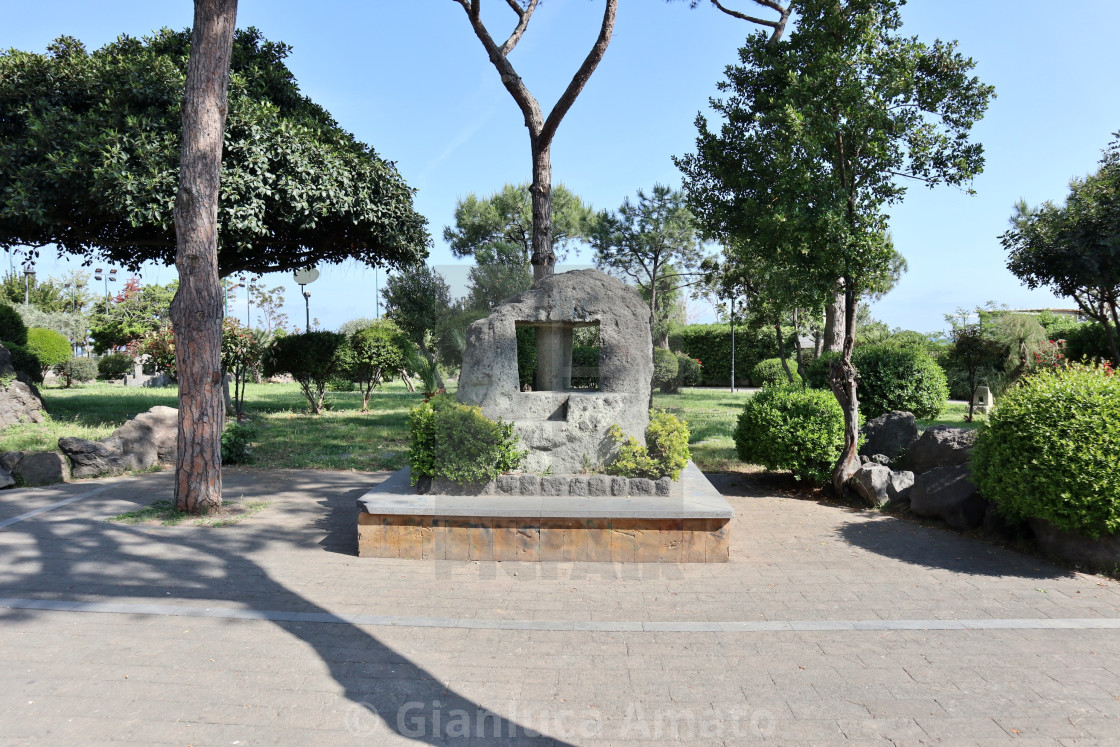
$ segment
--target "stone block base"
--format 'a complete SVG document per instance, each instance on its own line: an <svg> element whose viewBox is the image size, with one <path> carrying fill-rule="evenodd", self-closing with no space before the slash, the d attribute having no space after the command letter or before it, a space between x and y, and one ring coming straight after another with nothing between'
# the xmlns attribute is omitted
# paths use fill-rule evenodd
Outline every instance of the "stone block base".
<svg viewBox="0 0 1120 747"><path fill-rule="evenodd" d="M358 553L360 557L448 560L523 561L662 562L680 563L727 562L729 558L729 519L537 518L379 515L361 512L358 516Z"/></svg>

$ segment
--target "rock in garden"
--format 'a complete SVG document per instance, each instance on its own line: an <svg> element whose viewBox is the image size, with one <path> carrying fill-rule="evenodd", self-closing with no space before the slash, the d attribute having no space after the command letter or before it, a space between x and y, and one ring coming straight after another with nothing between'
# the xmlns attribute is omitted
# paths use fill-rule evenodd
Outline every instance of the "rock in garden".
<svg viewBox="0 0 1120 747"><path fill-rule="evenodd" d="M0 488L6 488L14 486L16 481L13 476L8 470L0 468Z"/></svg>
<svg viewBox="0 0 1120 747"><path fill-rule="evenodd" d="M873 463L867 463L860 467L849 480L848 485L873 506L881 506L888 502L889 498L887 491L890 480L891 470L887 467Z"/></svg>
<svg viewBox="0 0 1120 747"><path fill-rule="evenodd" d="M892 461L909 448L918 437L918 430L914 415L910 412L892 411L868 421L862 430L866 438L864 445L860 450L861 454L871 455L884 454Z"/></svg>
<svg viewBox="0 0 1120 747"><path fill-rule="evenodd" d="M968 465L959 464L954 466L938 467L918 475L909 494L911 510L917 515L940 518L954 528L963 529L975 528L983 523L988 502L980 496L975 485L970 478Z"/></svg>
<svg viewBox="0 0 1120 747"><path fill-rule="evenodd" d="M908 500L909 496L909 492L915 483L915 474L911 471L891 471L890 478L887 487L887 493L890 501Z"/></svg>
<svg viewBox="0 0 1120 747"><path fill-rule="evenodd" d="M0 379L7 380L6 384L0 382L0 430L14 424L29 422L37 423L42 422L43 403L35 387L17 377L17 373L12 365L10 351L0 344Z"/></svg>
<svg viewBox="0 0 1120 747"><path fill-rule="evenodd" d="M11 471L14 477L25 485L30 486L37 486L53 484L68 481L70 476L69 466L64 456L57 452L23 452Z"/></svg>
<svg viewBox="0 0 1120 747"><path fill-rule="evenodd" d="M911 445L907 451L904 460L905 466L917 475L939 467L947 467L965 464L969 459L976 436L975 431L947 426L934 426L927 429L918 440Z"/></svg>
<svg viewBox="0 0 1120 747"><path fill-rule="evenodd" d="M63 437L58 440L59 449L71 460L73 478L83 478L122 474L128 469L118 448L99 441L92 441L75 437Z"/></svg>
<svg viewBox="0 0 1120 747"><path fill-rule="evenodd" d="M1033 518L1028 521L1037 543L1043 551L1066 560L1084 564L1102 570L1112 571L1120 566L1120 535L1103 535L1097 538L1092 538L1060 529L1044 519Z"/></svg>
<svg viewBox="0 0 1120 747"><path fill-rule="evenodd" d="M889 466L891 463L891 458L884 454L876 453L869 456L869 461L884 466Z"/></svg>

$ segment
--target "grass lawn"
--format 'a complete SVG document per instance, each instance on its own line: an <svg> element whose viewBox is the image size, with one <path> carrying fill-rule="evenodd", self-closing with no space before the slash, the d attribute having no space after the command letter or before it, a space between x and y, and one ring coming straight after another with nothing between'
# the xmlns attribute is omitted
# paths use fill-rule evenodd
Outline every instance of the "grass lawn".
<svg viewBox="0 0 1120 747"><path fill-rule="evenodd" d="M245 405L261 434L253 445L254 465L269 468L301 468L370 471L399 469L407 464L407 411L422 400L422 395L408 392L402 383L392 382L371 397L370 411L362 414L359 392L328 392L329 410L318 416L309 415L306 401L296 384L249 384ZM55 450L60 436L75 436L93 440L103 438L136 414L157 405L177 406L175 389L143 389L96 383L70 389L42 388L49 415L43 423L11 426L0 435L0 451L23 450ZM689 422L693 460L706 472L756 471L738 460L732 435L742 406L752 392L693 388L678 395L654 394L654 404ZM975 428L964 421L968 405L950 401L939 419L919 422L922 427L938 424Z"/></svg>

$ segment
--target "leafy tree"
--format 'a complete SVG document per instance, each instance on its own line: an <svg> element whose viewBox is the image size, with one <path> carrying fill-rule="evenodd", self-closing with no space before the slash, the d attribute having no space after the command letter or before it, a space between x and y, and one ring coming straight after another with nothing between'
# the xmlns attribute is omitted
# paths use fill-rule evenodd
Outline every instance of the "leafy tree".
<svg viewBox="0 0 1120 747"><path fill-rule="evenodd" d="M617 212L602 211L596 220L591 239L597 265L614 274L626 277L634 281L648 299L652 325L660 317L665 317L667 305L660 302L659 293L667 282L672 290L696 282L699 275L690 268L698 269L703 258L692 215L685 203L683 193L658 183L648 195L639 188L635 204L626 197ZM663 332L658 341L661 347L668 348L667 333Z"/></svg>
<svg viewBox="0 0 1120 747"><path fill-rule="evenodd" d="M761 34L750 37L740 52L740 65L729 67L720 88L728 97L711 102L726 122L714 133L703 116L698 117L697 153L676 160L684 173L690 204L708 236L733 239L733 250L764 262L775 257L784 273L823 294L835 293L838 279L845 295L845 338L841 356L833 364L830 383L845 415L845 447L833 470L833 487L839 492L857 467L858 407L856 373L851 362L859 297L881 284L895 254L887 228L886 207L904 198L908 180L931 186L943 183L964 186L983 166L982 146L969 140L970 127L982 116L994 91L969 74L975 63L958 53L955 43L934 42L931 46L899 34L901 0L800 0L798 28L785 39L769 43Z"/></svg>
<svg viewBox="0 0 1120 747"><path fill-rule="evenodd" d="M0 303L0 342L7 346L13 344L22 346L26 345L28 337L28 327L18 312L14 307L4 303Z"/></svg>
<svg viewBox="0 0 1120 747"><path fill-rule="evenodd" d="M515 186L507 183L501 190L483 198L473 193L458 201L455 210L455 226L444 227L443 235L456 257L477 256L481 250L499 245L517 249L520 253L520 261L527 265L531 263L533 248L533 205L530 185L525 183ZM551 223L553 251L561 262L564 258L564 250L573 241L587 238L593 213L582 201L561 183L551 189Z"/></svg>
<svg viewBox="0 0 1120 747"><path fill-rule="evenodd" d="M13 271L5 274L0 282L0 299L14 305L25 305L25 297L30 305L45 312L55 312L65 310L67 306L61 285L53 278L39 280L38 276L25 277L22 272L18 273Z"/></svg>
<svg viewBox="0 0 1120 747"><path fill-rule="evenodd" d="M64 388L71 388L74 383L82 383L91 381L97 377L98 373L97 361L91 357L77 356L54 367L55 374L64 381Z"/></svg>
<svg viewBox="0 0 1120 747"><path fill-rule="evenodd" d="M28 330L26 349L39 360L42 375L55 366L69 361L73 354L69 340L62 334L52 329L32 328Z"/></svg>
<svg viewBox="0 0 1120 747"><path fill-rule="evenodd" d="M276 339L265 357L264 375L270 377L278 373L289 373L299 384L309 403L312 414L319 415L322 410L323 400L328 383L337 376L343 365L342 352L346 343L346 337L338 333L325 331L315 331L288 335Z"/></svg>
<svg viewBox="0 0 1120 747"><path fill-rule="evenodd" d="M348 345L343 354L343 363L347 376L358 383L362 396L362 411L367 410L371 392L385 381L389 381L405 367L407 353L413 346L396 325L387 320L380 320L354 332L348 338Z"/></svg>
<svg viewBox="0 0 1120 747"><path fill-rule="evenodd" d="M1011 220L1012 227L1001 236L1002 245L1009 251L1007 267L1030 288L1047 287L1057 294L1073 298L1085 315L1101 324L1106 333L1113 362L1120 365L1120 139L1116 139L1105 149L1098 171L1084 178L1072 180L1067 198L1061 206L1050 201L1031 209L1024 201L1019 203Z"/></svg>
<svg viewBox="0 0 1120 747"><path fill-rule="evenodd" d="M465 302L466 309L489 312L495 306L507 298L530 287L532 283L532 271L528 260L524 259L520 248L504 242L499 242L492 245L480 248L475 255L477 264L469 269L468 276L468 292Z"/></svg>
<svg viewBox="0 0 1120 747"><path fill-rule="evenodd" d="M73 37L60 37L42 54L11 50L0 53L0 194L0 246L57 244L62 251L106 260L137 272L144 260L172 264L175 247L172 213L179 181L182 102L191 32L165 29L142 39L123 37L91 53ZM235 32L228 95L229 112L221 165L218 236L220 274L268 272L356 259L371 264L407 264L424 257L428 241L424 218L412 209L412 192L391 163L341 129L325 110L301 94L285 62L291 47L264 39L256 28Z"/></svg>
<svg viewBox="0 0 1120 747"><path fill-rule="evenodd" d="M288 322L288 314L281 312L285 302L284 292L286 287L278 286L268 289L259 283L250 285L248 289L252 300L252 304L258 308L258 322L263 325L264 330L270 337L275 331L285 329Z"/></svg>
<svg viewBox="0 0 1120 747"><path fill-rule="evenodd" d="M540 0L506 0L506 5L517 15L517 23L508 38L499 45L491 35L481 17L482 0L454 0L464 10L475 34L482 44L505 86L520 109L529 132L533 178L529 189L532 199L532 252L531 261L535 281L553 273L556 260L553 245L552 207L551 144L561 121L571 107L603 57L612 36L617 13L618 0L605 0L603 17L598 35L591 49L548 115L544 116L538 101L530 92L510 61L509 56L523 35Z"/></svg>
<svg viewBox="0 0 1120 747"><path fill-rule="evenodd" d="M231 399L238 419L244 415L245 387L250 377L260 366L266 349L266 335L255 330L241 326L237 320L227 317L223 323L222 346L222 365L233 380L234 388Z"/></svg>
<svg viewBox="0 0 1120 747"><path fill-rule="evenodd" d="M397 325L407 338L418 346L423 356L429 363L438 388L444 388L444 382L436 364L434 352L430 345L432 334L451 311L450 289L446 282L434 269L426 265L422 265L412 270L395 274L389 277L382 292L385 302L385 315Z"/></svg>
<svg viewBox="0 0 1120 747"><path fill-rule="evenodd" d="M140 285L138 279L132 278L117 296L100 303L90 318L90 336L93 342L95 353L100 354L124 347L148 334L170 324L170 306L178 287L178 280L163 286L157 284Z"/></svg>
<svg viewBox="0 0 1120 747"><path fill-rule="evenodd" d="M978 383L978 374L995 359L1003 358L1003 347L987 333L980 323L957 325L951 332L952 344L946 356L946 360L962 369L966 374L969 393L969 409L967 420L971 422L974 416L974 394Z"/></svg>

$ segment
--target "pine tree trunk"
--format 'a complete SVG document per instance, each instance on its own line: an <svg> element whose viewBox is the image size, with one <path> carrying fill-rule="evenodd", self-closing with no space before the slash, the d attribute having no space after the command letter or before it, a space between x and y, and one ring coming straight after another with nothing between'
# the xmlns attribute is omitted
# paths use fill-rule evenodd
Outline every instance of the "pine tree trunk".
<svg viewBox="0 0 1120 747"><path fill-rule="evenodd" d="M845 300L846 296L843 291L839 291L834 297L832 302L826 308L826 317L823 342L823 352L837 353L842 351L845 338Z"/></svg>
<svg viewBox="0 0 1120 747"><path fill-rule="evenodd" d="M844 413L845 437L844 448L832 472L832 485L838 497L843 495L846 483L859 467L859 462L857 453L859 430L859 419L856 372L851 360L854 347L855 322L858 298L852 290L852 282L847 282L844 297L844 325L846 330L840 358L832 362L830 370L830 386Z"/></svg>
<svg viewBox="0 0 1120 747"><path fill-rule="evenodd" d="M530 189L533 215L532 252L531 260L534 282L553 274L555 270L556 259L553 248L551 212L552 208L550 145L541 145L539 138L534 136L531 140L533 167L533 179Z"/></svg>
<svg viewBox="0 0 1120 747"><path fill-rule="evenodd" d="M225 421L221 351L223 294L218 274L217 253L218 205L222 148L227 109L227 89L237 6L236 0L196 0L190 55L182 109L183 125L180 180L174 213L177 240L176 259L180 285L171 306L171 319L179 343L176 347L179 386L178 441L175 488L175 508L192 513L211 513L221 506L221 437Z"/></svg>

